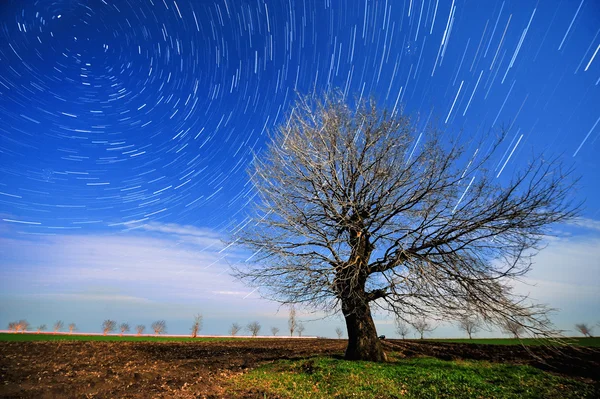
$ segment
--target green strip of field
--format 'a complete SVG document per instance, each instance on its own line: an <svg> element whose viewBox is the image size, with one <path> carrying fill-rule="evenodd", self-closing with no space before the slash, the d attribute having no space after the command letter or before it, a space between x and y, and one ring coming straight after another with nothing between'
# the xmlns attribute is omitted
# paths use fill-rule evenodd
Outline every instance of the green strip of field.
<svg viewBox="0 0 600 399"><path fill-rule="evenodd" d="M534 338L520 340L516 339L510 339L493 338L489 339L430 339L426 341L454 343L475 344L506 345L532 345L532 346L553 344L551 341L543 339L532 339ZM594 347L600 347L600 337L585 338L583 337L569 337L561 340L562 343L567 343L575 346Z"/></svg>
<svg viewBox="0 0 600 399"><path fill-rule="evenodd" d="M387 399L398 398L554 398L594 398L594 385L549 374L532 367L495 364L479 361L444 361L431 358L398 359L390 363L353 362L328 358L314 358L308 360L280 361L260 367L230 380L231 390L241 395L252 393L253 397L298 399L343 398Z"/></svg>
<svg viewBox="0 0 600 399"><path fill-rule="evenodd" d="M240 340L245 338L202 338L180 337L143 336L129 336L109 335L105 336L101 335L75 335L59 334L55 335L51 334L32 334L10 333L0 333L0 341L17 341L21 342L26 341L105 341L151 342L210 342L217 341Z"/></svg>

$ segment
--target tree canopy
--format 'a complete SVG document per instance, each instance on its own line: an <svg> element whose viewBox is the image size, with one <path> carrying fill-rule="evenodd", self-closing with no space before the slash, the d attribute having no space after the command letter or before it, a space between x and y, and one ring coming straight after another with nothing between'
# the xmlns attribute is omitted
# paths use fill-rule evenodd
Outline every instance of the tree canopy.
<svg viewBox="0 0 600 399"><path fill-rule="evenodd" d="M511 320L538 334L547 332L550 326L544 306L531 303L514 292L510 283L530 270L532 256L553 223L566 221L576 215L578 207L568 198L574 181L556 158L532 157L526 166L509 174L504 162L502 179L498 170L505 144L503 136L464 140L429 126L421 127L407 115L380 110L373 101L359 100L351 104L335 93L321 99L301 98L295 105L286 121L273 132L267 149L255 157L249 172L256 194L254 212L243 226L234 233L235 240L253 251L252 257L234 272L266 297L285 303L298 303L332 312L342 311L348 328L349 343L346 358L380 360L384 358L371 316L371 307L384 309L409 322L427 317L456 320L475 313L486 323L502 325Z"/></svg>

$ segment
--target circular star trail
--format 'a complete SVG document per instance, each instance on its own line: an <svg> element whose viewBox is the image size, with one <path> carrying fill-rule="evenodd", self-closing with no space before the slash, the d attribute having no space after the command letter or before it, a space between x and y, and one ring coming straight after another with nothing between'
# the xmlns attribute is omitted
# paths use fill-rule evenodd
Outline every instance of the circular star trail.
<svg viewBox="0 0 600 399"><path fill-rule="evenodd" d="M268 131L283 121L296 94L320 93L337 88L349 96L374 96L382 105L417 115L422 122L435 119L447 132L475 135L490 129L507 129L506 155L498 164L506 171L529 160L532 147L541 152L562 152L583 176L582 196L594 197L600 169L597 162L600 94L600 7L592 1L561 2L509 1L481 2L433 0L378 1L278 1L90 0L24 1L7 0L0 7L0 223L22 234L55 234L60 230L128 229L153 221L225 228L253 198L245 170L253 155L265 145ZM598 214L598 204L593 202L589 212Z"/></svg>

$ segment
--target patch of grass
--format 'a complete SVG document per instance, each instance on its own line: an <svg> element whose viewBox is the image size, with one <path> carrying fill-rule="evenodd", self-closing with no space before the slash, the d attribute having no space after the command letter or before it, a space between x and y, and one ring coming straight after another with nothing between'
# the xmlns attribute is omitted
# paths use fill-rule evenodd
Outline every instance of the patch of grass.
<svg viewBox="0 0 600 399"><path fill-rule="evenodd" d="M147 342L212 342L217 341L242 340L245 338L202 338L180 337L142 336L127 336L109 335L105 336L101 335L92 335L42 334L33 334L29 333L25 334L15 333L0 333L0 342L5 341L14 341L18 342L29 341L110 341Z"/></svg>
<svg viewBox="0 0 600 399"><path fill-rule="evenodd" d="M487 339L430 339L425 341L444 342L453 343L476 344L505 345L527 345L532 346L543 345L547 345L550 341L543 339L528 338L526 339L492 338ZM562 339L564 342L575 346L592 347L600 347L600 337L594 337L590 338L586 337L570 337Z"/></svg>
<svg viewBox="0 0 600 399"><path fill-rule="evenodd" d="M548 374L533 367L496 364L478 361L444 361L432 358L417 358L386 363L356 362L319 357L306 360L280 361L260 367L247 373L234 377L230 382L233 391L241 394L246 393L261 394L266 398L312 399L325 398L355 398L376 399L411 398L594 398L594 385Z"/></svg>

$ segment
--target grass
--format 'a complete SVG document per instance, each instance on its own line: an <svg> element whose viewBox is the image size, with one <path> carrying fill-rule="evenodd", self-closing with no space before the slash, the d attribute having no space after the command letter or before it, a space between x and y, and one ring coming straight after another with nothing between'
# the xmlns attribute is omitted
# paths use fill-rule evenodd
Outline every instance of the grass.
<svg viewBox="0 0 600 399"><path fill-rule="evenodd" d="M363 398L367 399L420 398L594 398L594 388L591 384L552 375L532 367L497 364L480 361L444 361L432 358L397 359L387 363L355 362L319 357L306 360L280 361L259 367L246 374L239 375L230 380L234 392L241 393L251 392L261 394L265 398L313 399L324 398Z"/></svg>
<svg viewBox="0 0 600 399"><path fill-rule="evenodd" d="M507 345L521 345L521 344L534 346L547 344L548 340L530 338L519 340L520 339L497 338L492 338L488 339L431 339L426 341L443 342L453 343L476 344ZM564 338L564 342L575 346L592 347L600 347L600 337L595 337L589 338L585 337L571 337L567 338Z"/></svg>
<svg viewBox="0 0 600 399"><path fill-rule="evenodd" d="M245 339L243 338L212 338L171 337L151 336L129 336L109 335L105 336L101 335L77 335L59 334L55 335L51 334L30 334L8 333L0 333L0 342L5 341L21 342L26 341L101 341L108 342L112 341L143 342L198 342L198 341L205 342L236 340Z"/></svg>

